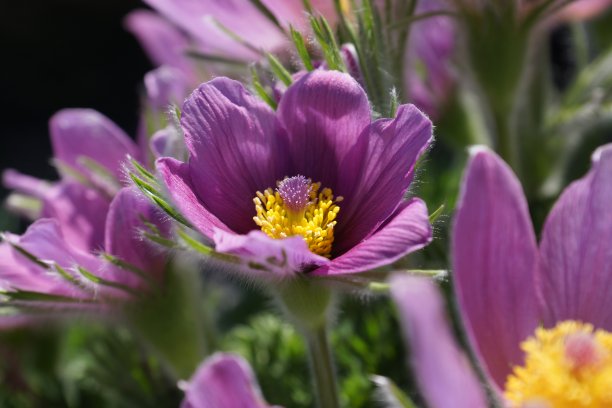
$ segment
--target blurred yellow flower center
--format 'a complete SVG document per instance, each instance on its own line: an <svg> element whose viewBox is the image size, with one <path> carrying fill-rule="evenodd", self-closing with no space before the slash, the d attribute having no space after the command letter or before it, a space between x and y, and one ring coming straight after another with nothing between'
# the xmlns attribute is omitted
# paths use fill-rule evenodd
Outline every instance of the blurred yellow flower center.
<svg viewBox="0 0 612 408"><path fill-rule="evenodd" d="M612 334L603 330L594 330L593 325L572 321L565 321L550 329L537 328L534 337L529 338L520 345L526 356L524 366L514 368L513 373L507 378L505 395L511 407L581 408L612 407Z"/></svg>
<svg viewBox="0 0 612 408"><path fill-rule="evenodd" d="M302 176L295 176L284 180L277 183L277 189L268 188L263 192L257 191L256 196L253 200L257 214L253 219L263 232L272 238L279 239L298 235L303 237L312 252L321 256L330 257L334 236L334 227L337 223L336 218L340 208L337 203L343 200L341 196L335 199L331 189L325 188L319 192L321 183L314 183Z"/></svg>

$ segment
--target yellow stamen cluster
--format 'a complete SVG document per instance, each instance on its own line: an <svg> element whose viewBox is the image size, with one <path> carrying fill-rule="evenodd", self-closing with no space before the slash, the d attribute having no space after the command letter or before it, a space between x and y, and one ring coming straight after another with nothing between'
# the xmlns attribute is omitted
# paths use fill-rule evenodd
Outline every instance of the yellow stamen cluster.
<svg viewBox="0 0 612 408"><path fill-rule="evenodd" d="M308 198L300 209L286 204L280 192L269 187L263 192L257 191L256 196L253 200L257 214L253 219L263 232L272 238L279 239L297 235L302 236L313 253L330 258L334 236L334 227L337 223L336 218L340 208L337 204L343 198L338 196L335 200L331 188L325 188L319 193L320 183L313 183L308 179L303 179L307 182L306 191ZM282 182L278 182L280 187Z"/></svg>
<svg viewBox="0 0 612 408"><path fill-rule="evenodd" d="M505 395L512 408L537 406L555 408L587 408L612 407L612 334L603 330L594 330L593 325L572 321L565 321L550 329L537 328L535 335L522 343L521 347L525 353L525 366L515 367L513 373L507 378Z"/></svg>

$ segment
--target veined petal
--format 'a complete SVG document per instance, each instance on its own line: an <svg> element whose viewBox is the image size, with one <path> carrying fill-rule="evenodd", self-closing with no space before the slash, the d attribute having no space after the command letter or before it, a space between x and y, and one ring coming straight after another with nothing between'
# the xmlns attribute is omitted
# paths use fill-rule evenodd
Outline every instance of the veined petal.
<svg viewBox="0 0 612 408"><path fill-rule="evenodd" d="M428 279L403 276L393 276L390 282L392 296L398 308L401 325L410 350L410 362L421 391L428 405L433 408L485 408L487 405L483 390L465 355L461 352L450 331L442 299L435 285Z"/></svg>
<svg viewBox="0 0 612 408"><path fill-rule="evenodd" d="M85 186L77 182L57 182L50 190L43 199L42 216L56 219L61 228L65 240L76 248L86 251L95 251L102 248L104 241L104 226L110 203L109 199L97 190Z"/></svg>
<svg viewBox="0 0 612 408"><path fill-rule="evenodd" d="M195 81L197 76L192 63L187 56L186 53L189 47L189 41L180 31L165 19L153 12L145 10L137 10L128 14L125 20L125 25L128 30L134 34L153 63L158 66L164 65L174 67L184 74L190 80Z"/></svg>
<svg viewBox="0 0 612 408"><path fill-rule="evenodd" d="M273 239L261 231L252 231L245 235L239 235L218 229L214 236L215 248L218 252L237 255L246 263L247 269L246 273L275 280L292 277L299 273L306 272L331 262L326 258L315 254L309 250L302 236L294 236L282 239Z"/></svg>
<svg viewBox="0 0 612 408"><path fill-rule="evenodd" d="M143 231L149 231L149 227L145 225L145 221L154 226L162 236L168 235L170 226L169 222L151 202L132 188L123 188L112 201L106 221L105 236L105 251L110 254L140 269L153 279L159 281L166 265L166 257L162 250L146 239L143 235ZM142 284L142 279L134 273L115 267L108 266L103 273L103 278L131 287L137 287Z"/></svg>
<svg viewBox="0 0 612 408"><path fill-rule="evenodd" d="M361 272L389 264L409 253L420 249L429 243L432 238L432 229L429 222L427 209L425 203L419 199L413 199L404 204L391 218L389 222L374 234L342 255L334 259L330 263L319 268L312 273L316 275L337 275Z"/></svg>
<svg viewBox="0 0 612 408"><path fill-rule="evenodd" d="M264 400L262 396L254 374L247 361L236 355L221 353L217 353L205 360L200 366L190 381L181 408L263 408L271 407Z"/></svg>
<svg viewBox="0 0 612 408"><path fill-rule="evenodd" d="M276 185L276 181L282 179L286 175L286 151L278 146L281 141L275 134L274 112L262 101L248 92L239 82L224 78L218 78L201 85L184 103L181 124L185 134L185 140L190 152L189 170L193 186L200 201L225 224L235 232L245 233L257 227L252 219L255 212L252 200L256 192Z"/></svg>
<svg viewBox="0 0 612 408"><path fill-rule="evenodd" d="M119 180L122 176L122 164L128 154L138 159L141 155L136 145L121 129L106 117L97 111L89 109L64 109L53 116L50 121L51 139L55 158L66 164L75 168L87 175L91 175L92 171L82 164L81 156L94 161Z"/></svg>
<svg viewBox="0 0 612 408"><path fill-rule="evenodd" d="M370 124L370 108L366 94L356 81L348 75L334 71L316 70L303 76L287 89L279 104L277 114L283 134L287 139L288 153L292 162L292 171L296 174L301 174L332 189L335 195L348 197L353 190L366 146L366 140L358 138ZM350 152L354 160L347 161Z"/></svg>
<svg viewBox="0 0 612 408"><path fill-rule="evenodd" d="M612 301L612 214L610 207L612 200L612 143L598 149L593 156L592 168L586 176L570 185L563 193L550 213L543 229L541 248L541 254L543 266L542 289L544 299L548 312L546 323L552 325L558 321L569 319L592 323L596 327L612 331L612 315L610 308Z"/></svg>
<svg viewBox="0 0 612 408"><path fill-rule="evenodd" d="M536 288L538 277L538 256L536 240L529 215L527 203L518 180L511 170L497 155L485 148L473 149L465 174L452 230L452 253L455 288L469 338L477 354L481 356L489 373L499 386L503 386L512 366L523 364L523 354L519 347L520 343L533 333L540 319Z"/></svg>
<svg viewBox="0 0 612 408"><path fill-rule="evenodd" d="M183 215L203 234L207 237L212 240L215 228L226 230L228 229L220 220L211 213L197 197L192 183L188 165L177 160L166 157L157 160L156 167L170 194L174 203Z"/></svg>
<svg viewBox="0 0 612 408"><path fill-rule="evenodd" d="M340 186L353 185L347 177L357 177L356 186L347 194L339 194L345 196L338 222L336 254L344 252L376 231L398 207L407 191L413 178L416 161L433 140L431 121L413 105L400 105L395 119L382 119L373 123L368 131L360 135L367 147L364 159L355 156L361 154L357 149L352 152L340 169L341 179ZM358 172L351 168L353 164L358 164Z"/></svg>

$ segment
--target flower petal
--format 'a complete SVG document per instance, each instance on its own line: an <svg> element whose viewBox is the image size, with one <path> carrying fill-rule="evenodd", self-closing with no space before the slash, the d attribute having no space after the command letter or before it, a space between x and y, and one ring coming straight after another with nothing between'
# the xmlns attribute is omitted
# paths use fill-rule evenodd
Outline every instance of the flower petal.
<svg viewBox="0 0 612 408"><path fill-rule="evenodd" d="M78 287L36 263L6 243L1 243L0 248L0 287L5 290L12 290L16 289L72 297L88 297L87 293ZM41 260L48 262L53 262L68 270L77 265L83 266L89 270L95 271L101 266L97 258L70 245L64 238L57 221L52 219L42 219L33 223L21 237L12 235L4 237L14 244L18 245Z"/></svg>
<svg viewBox="0 0 612 408"><path fill-rule="evenodd" d="M358 137L370 124L370 108L366 94L356 81L348 75L334 71L317 70L303 76L287 89L280 102L277 113L280 124L288 140L288 154L292 159L291 176L300 174L317 182L321 182L323 187L331 187L335 195L348 196L353 188L360 164L359 160L365 149L365 141ZM350 162L344 160L351 154L358 159Z"/></svg>
<svg viewBox="0 0 612 408"><path fill-rule="evenodd" d="M512 366L523 363L523 354L519 347L520 343L532 334L539 321L538 301L536 292L538 264L537 243L529 215L527 203L518 180L511 170L497 155L485 148L473 149L462 185L461 197L457 207L452 233L452 248L455 288L469 338L477 354L481 356L489 373L499 386L503 386Z"/></svg>
<svg viewBox="0 0 612 408"><path fill-rule="evenodd" d="M162 66L147 73L144 78L145 86L149 103L156 108L166 110L170 104L178 104L182 103L186 95L188 87L187 84L188 80L182 72L170 66Z"/></svg>
<svg viewBox="0 0 612 408"><path fill-rule="evenodd" d="M92 175L92 171L83 165L80 158L84 157L92 160L103 167L118 179L122 177L122 163L128 154L139 159L140 154L136 145L124 132L105 116L95 110L87 109L65 109L55 114L50 121L51 140L55 157L64 163L75 168L88 175Z"/></svg>
<svg viewBox="0 0 612 408"><path fill-rule="evenodd" d="M238 255L241 259L246 261L246 268L239 268L240 273L246 271L246 277L257 275L271 279L278 279L289 278L299 273L308 271L330 262L328 259L315 254L309 250L302 236L294 236L283 239L273 239L260 231L252 231L246 235L239 235L221 230L217 230L214 237L215 247L218 252Z"/></svg>
<svg viewBox="0 0 612 408"><path fill-rule="evenodd" d="M59 224L66 242L75 247L85 251L94 251L102 248L104 241L104 226L110 202L108 198L97 190L85 186L76 182L59 182L50 189L43 200L42 216L56 219Z"/></svg>
<svg viewBox="0 0 612 408"><path fill-rule="evenodd" d="M413 105L401 105L395 119L381 119L372 124L369 131L362 134L367 146L365 158L361 160L352 153L348 157L347 169L350 163L359 163L358 182L349 194L345 194L345 200L341 205L337 228L338 243L334 249L335 253L342 253L363 240L376 231L398 207L407 191L413 178L416 161L433 140L431 121ZM342 184L353 184L344 178Z"/></svg>
<svg viewBox="0 0 612 408"><path fill-rule="evenodd" d="M147 222L156 227L161 236L167 236L170 228L169 222L151 202L132 188L123 188L111 202L106 222L105 237L105 251L110 254L140 269L154 280L160 281L166 265L166 257L162 250L144 237L142 232L148 230L144 223ZM142 284L142 279L134 273L119 268L109 267L104 272L104 278L131 287L137 287Z"/></svg>
<svg viewBox="0 0 612 408"><path fill-rule="evenodd" d="M268 51L274 50L286 43L286 39L281 32L253 3L240 0L203 0L199 1L185 0L145 0L146 3L157 10L191 35L206 51L235 58L250 60L258 59L259 55L252 48L260 49ZM243 41L251 45L251 49L227 34L228 30Z"/></svg>
<svg viewBox="0 0 612 408"><path fill-rule="evenodd" d="M465 355L460 350L451 333L445 314L444 304L439 292L433 283L427 279L395 275L390 280L392 296L397 306L404 336L408 343L411 364L421 391L428 405L433 408L478 408L487 406L483 390Z"/></svg>
<svg viewBox="0 0 612 408"><path fill-rule="evenodd" d="M13 169L5 169L2 174L2 183L5 188L15 190L19 193L24 194L39 199L43 199L52 187L50 182L30 176L21 173Z"/></svg>
<svg viewBox="0 0 612 408"><path fill-rule="evenodd" d="M320 267L312 273L316 275L335 275L355 273L369 270L392 263L407 254L422 248L432 240L432 229L429 222L427 209L425 203L419 199L412 199L401 207L388 223L377 232L342 255L332 260L331 264Z"/></svg>
<svg viewBox="0 0 612 408"><path fill-rule="evenodd" d="M245 233L257 227L251 218L256 214L252 199L257 191L276 186L276 181L286 175L286 154L279 145L280 139L275 137L274 112L262 101L248 92L239 82L224 78L218 78L202 85L194 91L184 104L181 122L185 135L185 140L191 155L189 165L191 179L197 195L203 204L224 223L237 233Z"/></svg>
<svg viewBox="0 0 612 408"><path fill-rule="evenodd" d="M609 309L612 302L612 214L609 207L612 202L612 143L597 150L593 157L592 169L586 176L570 185L563 193L550 213L543 229L541 248L541 254L543 266L542 293L549 312L546 323L552 325L558 320L573 319L591 323L598 327L612 331L612 314Z"/></svg>
<svg viewBox="0 0 612 408"><path fill-rule="evenodd" d="M153 12L145 10L137 10L128 14L125 20L125 26L139 41L147 54L153 63L158 66L164 65L176 68L188 78L195 82L197 76L194 69L192 61L187 57L186 52L189 47L189 42L185 36L176 28L166 20Z"/></svg>
<svg viewBox="0 0 612 408"><path fill-rule="evenodd" d="M175 204L183 215L203 234L207 237L212 240L214 229L217 228L227 230L226 226L206 208L196 195L190 177L188 165L177 160L165 157L157 160L156 165L157 169L169 192Z"/></svg>
<svg viewBox="0 0 612 408"><path fill-rule="evenodd" d="M270 406L263 399L253 371L247 362L239 356L225 353L217 353L204 361L200 366L190 381L181 408L265 408Z"/></svg>

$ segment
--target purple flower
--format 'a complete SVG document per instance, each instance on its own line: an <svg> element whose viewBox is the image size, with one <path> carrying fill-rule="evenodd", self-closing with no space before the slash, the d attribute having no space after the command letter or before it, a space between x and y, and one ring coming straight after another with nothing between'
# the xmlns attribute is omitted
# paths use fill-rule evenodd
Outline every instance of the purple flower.
<svg viewBox="0 0 612 408"><path fill-rule="evenodd" d="M181 408L272 408L264 400L251 367L245 360L238 356L230 354L217 353L204 361L194 375L187 386L185 398L181 404Z"/></svg>
<svg viewBox="0 0 612 408"><path fill-rule="evenodd" d="M608 406L612 400L607 388L598 388L596 384L609 384L612 366L612 314L609 307L612 297L612 252L609 244L612 237L612 214L609 210L612 194L612 145L607 145L594 152L592 171L566 189L552 209L544 226L539 249L529 216L528 207L519 183L509 168L498 156L486 149L474 149L463 183L462 192L454 223L452 242L455 289L469 341L494 389L505 396L513 406L539 403L545 406ZM409 335L411 343L418 342L422 331L432 330L433 322L414 317L426 307L410 300L401 287L409 283L405 282L393 291L401 311L415 326ZM459 370L456 360L449 359L446 364L436 366L433 358L417 347L414 367L425 386L433 388L444 370ZM426 392L426 399L436 401L435 392ZM455 348L446 335L443 347ZM418 289L404 289L431 291L421 284ZM434 406L460 406L441 403Z"/></svg>
<svg viewBox="0 0 612 408"><path fill-rule="evenodd" d="M455 52L457 29L451 17L445 16L435 16L416 21L410 26L410 33L405 55L405 83L409 100L433 118L438 117L453 90L455 82L455 76L451 63ZM444 11L449 8L443 1L435 0L419 0L415 11L416 15Z"/></svg>
<svg viewBox="0 0 612 408"><path fill-rule="evenodd" d="M131 188L122 188L124 162L128 155L138 158L144 156L137 145L117 126L98 112L86 109L68 109L55 114L49 123L55 163L62 174L61 180L54 183L42 181L8 169L3 176L5 186L15 189L18 193L40 201L41 209L33 218L43 218L31 225L23 236L5 235L5 242L0 245L0 285L4 291L34 292L78 300L91 300L108 296L117 297L160 281L166 258L159 249L143 238L142 230L164 236L168 231L167 223L152 204ZM110 255L124 266L120 267L99 257L99 251ZM102 284L96 283L97 278L103 280Z"/></svg>
<svg viewBox="0 0 612 408"><path fill-rule="evenodd" d="M276 112L245 90L240 83L224 78L216 79L200 86L184 103L181 123L190 155L187 164L168 158L158 159L157 168L179 210L221 252L238 255L248 260L251 275L258 272L273 276L291 276L298 272L310 272L315 275L335 275L359 272L385 265L426 245L432 234L425 203L417 198L403 200L413 178L415 163L432 141L431 122L411 104L399 107L396 118L371 121L368 100L362 88L349 75L328 71L313 71L293 83L283 95Z"/></svg>
<svg viewBox="0 0 612 408"><path fill-rule="evenodd" d="M280 52L288 45L288 39L283 31L253 3L239 0L203 0L199 1L179 0L146 0L147 3L174 24L189 35L195 44L195 48L203 52L247 61L259 59L261 51ZM290 24L300 29L305 28L307 21L302 0L262 0L262 5L267 8L282 27L287 29ZM129 28L135 32L155 62L161 60L160 56L164 51L151 40L166 31L158 22L145 25L143 14L139 11L138 17L128 20ZM333 2L326 0L315 0L311 2L315 10L332 19L335 15ZM178 49L179 40L172 41L174 49ZM162 39L167 43L170 39ZM148 17L148 22L154 21Z"/></svg>

